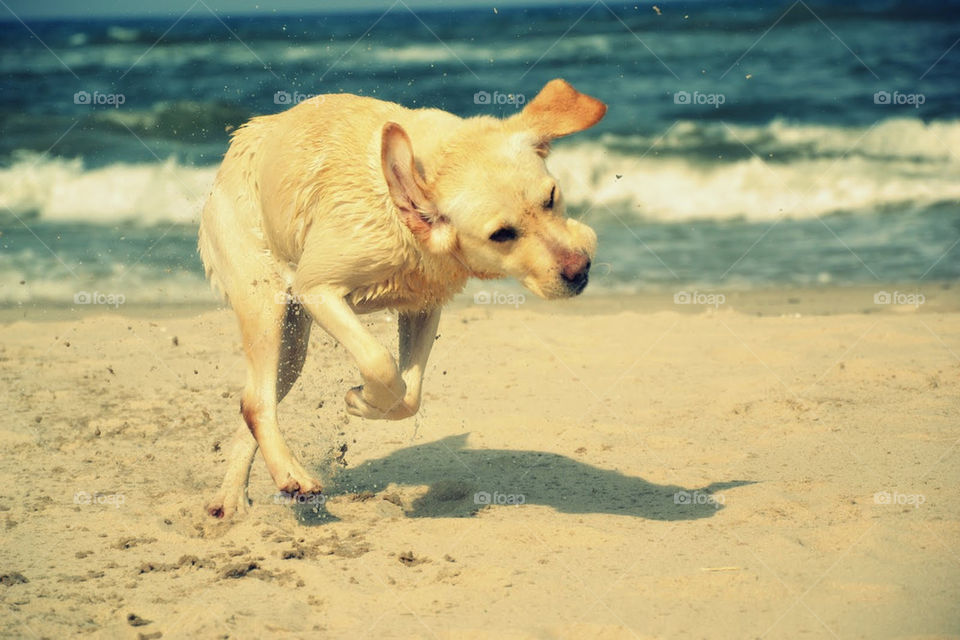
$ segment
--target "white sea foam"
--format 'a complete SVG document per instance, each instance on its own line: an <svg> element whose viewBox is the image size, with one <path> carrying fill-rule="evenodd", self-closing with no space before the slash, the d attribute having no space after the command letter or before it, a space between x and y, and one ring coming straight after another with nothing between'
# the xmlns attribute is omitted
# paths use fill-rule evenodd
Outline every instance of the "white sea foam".
<svg viewBox="0 0 960 640"><path fill-rule="evenodd" d="M198 223L200 210L212 184L216 167L185 167L171 160L153 164L113 164L101 168L85 169L81 160L48 159L39 161L31 157L27 157L7 168L0 169L0 218L4 217L3 209L8 209L19 217L39 218L44 221L79 222L110 224L125 221L147 224L168 223Z"/></svg>
<svg viewBox="0 0 960 640"><path fill-rule="evenodd" d="M779 122L763 127L718 127L720 140L711 141L740 151L740 159L726 160L704 157L694 142L684 139L686 125L677 127L661 139L623 141L637 148L635 153L612 152L602 143L568 145L559 144L547 164L563 186L569 202L582 207L611 208L616 214L668 222L697 219L742 219L806 218L838 212L869 212L895 207L921 208L940 202L960 199L960 181L956 180L960 157L952 154L960 145L960 122L925 124L918 120L890 120L874 127L793 126ZM778 155L791 159L779 162Z"/></svg>
<svg viewBox="0 0 960 640"><path fill-rule="evenodd" d="M960 122L923 123L918 120L889 120L873 128L798 126L776 123L760 127L719 127L725 144L744 144L758 153L733 160L705 159L683 123L661 139L653 137L645 150L644 139L558 143L547 164L563 186L567 202L578 207L593 207L600 216L608 208L618 215L661 221L746 219L807 218L837 212L870 212L898 207L919 208L960 198L959 160L951 151L960 148ZM99 168L85 168L81 160L23 158L0 171L0 221L8 208L18 216L44 220L111 224L124 221L146 224L196 223L217 168L184 166L172 160L150 164L114 164ZM628 144L636 151L610 150ZM778 156L793 158L778 162Z"/></svg>

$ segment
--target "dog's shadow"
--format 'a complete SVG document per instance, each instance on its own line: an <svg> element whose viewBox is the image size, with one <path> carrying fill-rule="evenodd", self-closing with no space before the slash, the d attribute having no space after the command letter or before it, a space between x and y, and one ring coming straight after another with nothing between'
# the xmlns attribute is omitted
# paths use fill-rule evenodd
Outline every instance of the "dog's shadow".
<svg viewBox="0 0 960 640"><path fill-rule="evenodd" d="M700 488L655 484L642 478L592 466L558 454L537 451L466 449L467 433L399 450L386 457L366 462L354 468L341 470L324 491L328 498L351 495L353 499L391 500L402 505L406 517L469 517L482 508L498 508L520 504L547 505L562 513L600 513L658 520L688 520L711 517L723 508L727 496L721 491L753 483L749 481L715 482ZM410 502L402 502L397 495L376 494L392 483L402 486L429 486L428 491ZM297 517L306 524L323 524L337 519L324 509L300 509Z"/></svg>

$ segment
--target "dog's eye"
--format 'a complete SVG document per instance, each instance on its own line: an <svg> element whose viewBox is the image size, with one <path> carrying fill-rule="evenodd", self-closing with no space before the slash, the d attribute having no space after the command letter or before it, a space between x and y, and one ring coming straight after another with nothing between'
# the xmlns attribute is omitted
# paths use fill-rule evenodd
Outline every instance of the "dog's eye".
<svg viewBox="0 0 960 640"><path fill-rule="evenodd" d="M555 200L555 195L556 187L554 186L551 191L549 198L545 201L543 205L545 209L549 210L553 208Z"/></svg>
<svg viewBox="0 0 960 640"><path fill-rule="evenodd" d="M510 241L516 239L518 236L517 230L512 227L503 227L491 234L489 238L491 241L500 243Z"/></svg>

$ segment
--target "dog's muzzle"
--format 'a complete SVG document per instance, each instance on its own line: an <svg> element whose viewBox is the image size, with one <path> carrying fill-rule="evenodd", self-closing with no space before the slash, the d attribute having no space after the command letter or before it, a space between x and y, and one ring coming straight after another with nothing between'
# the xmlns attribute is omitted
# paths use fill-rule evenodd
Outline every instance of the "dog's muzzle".
<svg viewBox="0 0 960 640"><path fill-rule="evenodd" d="M581 259L569 261L561 271L561 277L571 294L572 295L579 295L587 285L589 277L589 271L591 264L590 258L581 255Z"/></svg>

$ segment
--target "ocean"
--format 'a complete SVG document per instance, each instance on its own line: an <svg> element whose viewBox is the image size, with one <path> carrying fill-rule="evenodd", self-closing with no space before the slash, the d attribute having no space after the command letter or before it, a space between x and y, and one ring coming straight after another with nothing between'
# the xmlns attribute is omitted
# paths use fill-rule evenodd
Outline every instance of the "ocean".
<svg viewBox="0 0 960 640"><path fill-rule="evenodd" d="M943 282L960 277L960 46L957 42L960 2L752 2L592 3L554 7L411 11L401 2L388 11L302 15L214 15L200 9L183 18L66 20L0 23L0 305L72 305L80 292L122 295L127 304L215 303L196 252L197 220L232 129L252 116L278 112L309 95L342 92L373 96L413 107L439 107L464 116L513 114L551 78L560 77L609 104L608 115L596 128L557 142L547 164L563 186L570 213L596 228L601 242L587 294L695 288L707 290Z"/></svg>

